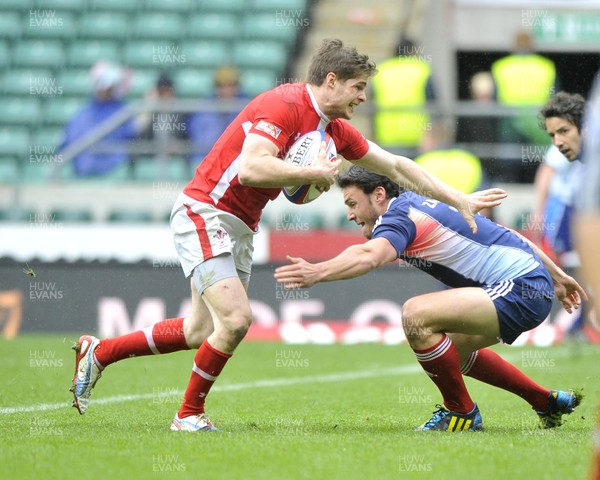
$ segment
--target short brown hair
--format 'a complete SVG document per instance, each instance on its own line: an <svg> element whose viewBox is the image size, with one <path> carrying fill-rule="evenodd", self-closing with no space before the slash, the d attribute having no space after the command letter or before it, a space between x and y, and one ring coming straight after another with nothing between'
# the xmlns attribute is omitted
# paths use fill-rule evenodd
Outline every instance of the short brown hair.
<svg viewBox="0 0 600 480"><path fill-rule="evenodd" d="M377 73L376 66L374 62L366 55L358 53L355 47L346 47L340 39L325 39L320 47L313 56L308 71L307 82L314 85L319 86L323 83L328 73L333 72L342 81L360 77L366 74L370 77Z"/></svg>

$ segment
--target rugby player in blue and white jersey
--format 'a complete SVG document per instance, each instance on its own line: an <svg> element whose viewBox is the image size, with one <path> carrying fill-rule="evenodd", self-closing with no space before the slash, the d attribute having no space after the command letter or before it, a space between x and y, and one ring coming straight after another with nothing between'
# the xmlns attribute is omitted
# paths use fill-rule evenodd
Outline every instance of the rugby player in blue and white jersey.
<svg viewBox="0 0 600 480"><path fill-rule="evenodd" d="M387 178L367 171L354 165L337 178L348 210L348 219L357 223L368 242L350 247L333 259L313 265L300 258L287 257L291 264L277 268L275 278L289 287L309 287L319 282L354 278L399 258L427 272L452 288L411 298L402 307L403 324L407 339L420 364L442 393L443 401L431 419L421 425L420 430L481 430L482 419L478 408L466 389L462 375L466 375L521 396L537 412L542 429L560 426L562 414L572 413L582 398L578 393L548 389L539 385L487 347L500 342L511 344L520 334L537 326L548 316L555 297L568 312L578 308L586 294L575 280L567 275L533 244L514 232L476 214L477 234L471 231L454 208L444 203L409 192L405 192Z"/></svg>

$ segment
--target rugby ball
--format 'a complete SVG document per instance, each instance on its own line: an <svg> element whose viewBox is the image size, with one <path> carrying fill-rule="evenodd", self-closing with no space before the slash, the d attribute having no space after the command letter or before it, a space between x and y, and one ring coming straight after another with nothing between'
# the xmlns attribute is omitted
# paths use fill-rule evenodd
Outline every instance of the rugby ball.
<svg viewBox="0 0 600 480"><path fill-rule="evenodd" d="M292 165L304 167L313 165L318 155L322 141L326 143L326 152L327 158L331 161L336 160L337 156L336 147L331 136L326 131L316 130L307 133L303 135L294 142L284 157L284 161ZM284 187L283 192L286 198L293 203L298 204L306 204L317 198L324 192L315 185L310 184L306 185Z"/></svg>

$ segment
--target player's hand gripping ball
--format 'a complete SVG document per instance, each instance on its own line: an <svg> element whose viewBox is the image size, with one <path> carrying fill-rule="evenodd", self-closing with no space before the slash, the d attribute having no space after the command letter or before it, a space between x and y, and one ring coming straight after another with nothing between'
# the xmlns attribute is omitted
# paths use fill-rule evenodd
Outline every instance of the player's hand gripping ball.
<svg viewBox="0 0 600 480"><path fill-rule="evenodd" d="M284 157L284 161L292 165L299 166L312 166L316 161L322 142L326 142L326 156L329 161L335 161L337 157L337 152L336 147L331 136L325 131L316 130L305 134L296 140ZM288 200L296 204L306 204L318 198L324 191L311 183L307 185L293 186L283 188L283 193Z"/></svg>

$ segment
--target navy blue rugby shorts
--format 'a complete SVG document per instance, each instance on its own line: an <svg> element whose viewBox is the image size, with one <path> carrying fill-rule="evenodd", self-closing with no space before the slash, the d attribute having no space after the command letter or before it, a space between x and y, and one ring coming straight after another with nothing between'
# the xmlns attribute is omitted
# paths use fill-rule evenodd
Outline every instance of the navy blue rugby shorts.
<svg viewBox="0 0 600 480"><path fill-rule="evenodd" d="M481 286L494 302L499 319L500 341L507 344L512 344L520 334L536 327L546 319L550 312L554 296L553 283L548 271L542 266L520 277L490 285Z"/></svg>

